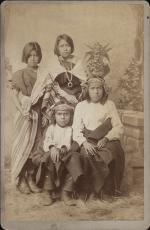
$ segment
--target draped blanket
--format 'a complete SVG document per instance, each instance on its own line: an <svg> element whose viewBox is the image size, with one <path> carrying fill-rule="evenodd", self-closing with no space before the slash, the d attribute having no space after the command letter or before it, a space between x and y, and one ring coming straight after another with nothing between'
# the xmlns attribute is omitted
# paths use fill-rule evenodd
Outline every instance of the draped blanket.
<svg viewBox="0 0 150 230"><path fill-rule="evenodd" d="M86 76L84 66L85 66L84 59L85 58L81 59L76 58L76 63L72 70L67 70L67 72L69 72L77 77L82 81L86 81ZM50 72L53 77L54 80L59 74L60 74L64 72L66 72L66 71L65 67L62 66L59 61L57 57L53 57L50 61L51 65Z"/></svg>
<svg viewBox="0 0 150 230"><path fill-rule="evenodd" d="M19 112L17 112L15 122L15 130L14 141L12 151L11 161L12 163L12 178L15 179L17 178L23 167L31 152L32 148L33 147L36 135L38 122L38 116L37 112L33 111L32 112L32 116L31 120L28 120L22 116Z"/></svg>
<svg viewBox="0 0 150 230"><path fill-rule="evenodd" d="M13 144L11 158L12 174L12 178L15 182L16 181L18 176L26 162L32 150L34 144L37 131L38 121L38 116L37 112L32 109L32 105L36 104L41 96L43 96L43 95L45 91L45 86L50 83L52 81L51 77L47 74L46 69L44 72L40 67L37 73L37 78L36 82L34 86L30 97L26 96L25 96L20 93L20 97L19 97L23 108L30 109L30 116L31 114L30 120L26 118L18 111L17 112L14 121L14 126L15 130L14 135L14 140ZM30 108L27 108L26 104L28 104Z"/></svg>
<svg viewBox="0 0 150 230"><path fill-rule="evenodd" d="M44 111L44 115L49 121L51 118L51 107L52 107L54 103L56 103L61 100L70 104L75 107L79 100L83 99L81 98L80 98L82 94L81 92L76 92L76 90L78 91L80 87L77 87L69 89L60 85L63 83L63 74L67 72L66 71L65 67L61 65L57 57L52 57L54 58L50 60L51 65L49 74L52 78L53 81L51 85L50 83L46 89L46 92L44 96L44 101L42 105L42 110ZM70 74L74 76L75 79L76 77L76 82L81 81L79 82L84 82L86 79L86 75L84 69L84 65L83 60L77 60L75 65L72 70L67 70L68 74ZM79 98L76 98L75 94L79 94Z"/></svg>

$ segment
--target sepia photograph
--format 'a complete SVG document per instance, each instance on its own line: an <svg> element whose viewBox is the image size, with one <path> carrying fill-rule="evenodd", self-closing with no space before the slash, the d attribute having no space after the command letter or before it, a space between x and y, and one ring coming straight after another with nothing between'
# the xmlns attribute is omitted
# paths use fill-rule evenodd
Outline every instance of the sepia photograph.
<svg viewBox="0 0 150 230"><path fill-rule="evenodd" d="M5 229L70 230L82 229L91 230L108 229L123 230L147 230L150 224L150 185L149 181L150 173L150 143L149 145L150 135L149 118L150 114L149 46L149 4L145 1L26 1L5 1L1 6L1 52L1 171L1 225Z"/></svg>

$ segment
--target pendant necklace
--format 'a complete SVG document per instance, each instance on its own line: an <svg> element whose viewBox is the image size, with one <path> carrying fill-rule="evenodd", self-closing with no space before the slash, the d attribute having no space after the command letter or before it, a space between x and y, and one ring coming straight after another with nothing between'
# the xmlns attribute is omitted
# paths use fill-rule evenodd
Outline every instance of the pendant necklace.
<svg viewBox="0 0 150 230"><path fill-rule="evenodd" d="M68 87L71 88L72 88L73 84L72 83L72 74L73 73L69 72L70 73L70 77L69 75L67 71L66 70L66 74L68 82ZM71 70L72 68L72 62L71 64ZM68 70L69 70L69 69L68 68Z"/></svg>

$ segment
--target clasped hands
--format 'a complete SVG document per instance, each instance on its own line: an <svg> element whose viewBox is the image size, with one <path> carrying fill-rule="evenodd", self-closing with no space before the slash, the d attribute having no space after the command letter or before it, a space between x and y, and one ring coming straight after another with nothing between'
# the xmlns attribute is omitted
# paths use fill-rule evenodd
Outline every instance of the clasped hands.
<svg viewBox="0 0 150 230"><path fill-rule="evenodd" d="M86 140L83 144L83 146L87 154L95 155L96 151L96 149L100 150L101 148L105 147L105 146L108 141L109 140L105 137L103 138L102 139L98 141L97 145L95 145L95 146L90 143L87 141Z"/></svg>
<svg viewBox="0 0 150 230"><path fill-rule="evenodd" d="M61 156L66 154L67 152L67 147L66 146L62 146L60 149L54 146L53 146L51 147L50 148L50 153L52 161L55 163L59 162L61 158Z"/></svg>

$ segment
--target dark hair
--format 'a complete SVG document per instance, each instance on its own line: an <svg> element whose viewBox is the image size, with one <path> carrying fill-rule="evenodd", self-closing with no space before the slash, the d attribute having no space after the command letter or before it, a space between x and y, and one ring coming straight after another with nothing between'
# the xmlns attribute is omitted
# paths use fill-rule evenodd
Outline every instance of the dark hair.
<svg viewBox="0 0 150 230"><path fill-rule="evenodd" d="M55 113L56 113L54 109L52 109L51 112L51 122L52 124L56 124ZM70 120L68 125L71 126L73 122L73 119L74 111L72 108L70 111ZM57 105L66 104L64 103L70 104L65 100L67 99L61 98L60 101L55 104L55 106Z"/></svg>
<svg viewBox="0 0 150 230"><path fill-rule="evenodd" d="M108 98L108 95L105 90L103 86L102 85L103 93L102 97L99 102L104 105ZM90 100L91 100L89 95L89 91L87 90L85 97L88 102L90 102Z"/></svg>
<svg viewBox="0 0 150 230"><path fill-rule="evenodd" d="M39 64L42 58L42 53L40 45L36 42L30 42L28 43L27 43L23 49L22 56L22 62L26 63L27 65L28 58L29 58L32 51L36 51L38 58L39 56L39 62L38 62Z"/></svg>
<svg viewBox="0 0 150 230"><path fill-rule="evenodd" d="M64 40L70 45L71 49L71 53L73 53L74 49L74 44L72 38L66 34L61 34L63 35L59 35L56 39L54 50L54 54L58 56L60 55L59 52L58 47L60 40L64 39L62 40Z"/></svg>
<svg viewBox="0 0 150 230"><path fill-rule="evenodd" d="M72 110L68 111L70 112L70 120L68 124L68 126L72 126L73 122L74 111ZM56 124L55 113L57 112L53 111L52 113L51 120L51 124L54 124L52 125Z"/></svg>

